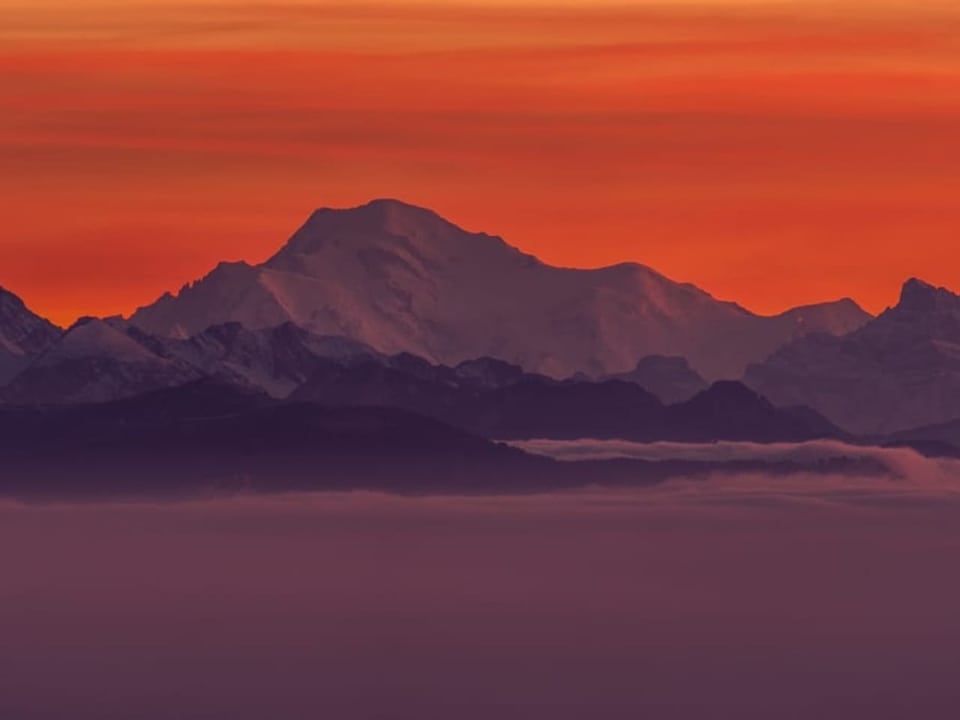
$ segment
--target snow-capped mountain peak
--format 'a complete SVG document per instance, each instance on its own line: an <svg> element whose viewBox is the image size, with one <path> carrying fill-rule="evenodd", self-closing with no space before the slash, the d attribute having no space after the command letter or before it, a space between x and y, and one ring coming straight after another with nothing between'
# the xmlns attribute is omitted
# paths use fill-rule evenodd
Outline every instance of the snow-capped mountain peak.
<svg viewBox="0 0 960 720"><path fill-rule="evenodd" d="M394 200L378 200L356 208L317 210L277 253L262 265L222 264L203 279L137 312L130 320L145 331L164 336L193 336L213 326L233 321L255 330L291 322L318 335L349 337L386 354L411 353L448 366L479 357L495 357L533 371L564 378L580 371L595 376L632 370L639 358L653 354L684 356L704 378L738 377L747 363L765 357L784 342L808 331L848 332L869 317L854 305L837 307L828 312L804 308L799 326L794 316L760 317L734 304L719 301L692 285L677 283L647 267L629 263L591 270L552 267L488 234L466 231L431 211Z"/></svg>

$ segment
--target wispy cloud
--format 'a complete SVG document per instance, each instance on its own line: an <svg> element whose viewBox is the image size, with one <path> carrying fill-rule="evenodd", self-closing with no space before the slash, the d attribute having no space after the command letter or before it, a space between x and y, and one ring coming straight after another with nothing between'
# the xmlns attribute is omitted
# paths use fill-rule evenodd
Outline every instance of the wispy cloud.
<svg viewBox="0 0 960 720"><path fill-rule="evenodd" d="M761 461L774 466L787 463L798 470L786 476L759 471L754 473L713 472L706 479L686 480L682 478L659 487L652 495L659 501L667 504L678 502L737 504L742 503L821 502L867 505L960 502L960 460L945 458L927 458L910 449L857 446L829 440L792 444L766 444L731 442L696 444L663 442L645 443L588 440L572 441L535 440L514 443L525 450L567 461L620 458L648 460L687 460L705 462ZM869 460L880 472L832 473L825 463L839 459Z"/></svg>

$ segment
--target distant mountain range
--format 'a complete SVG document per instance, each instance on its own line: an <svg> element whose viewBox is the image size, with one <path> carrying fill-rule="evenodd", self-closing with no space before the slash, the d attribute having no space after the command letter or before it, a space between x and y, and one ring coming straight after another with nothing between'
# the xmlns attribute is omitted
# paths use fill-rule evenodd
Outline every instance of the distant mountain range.
<svg viewBox="0 0 960 720"><path fill-rule="evenodd" d="M621 380L590 381L557 381L544 376L523 373L520 368L489 359L451 368L433 365L413 356L404 355L383 359L368 358L347 364L326 362L290 396L292 401L309 401L338 406L391 406L432 417L482 436L497 439L557 438L619 438L643 441L665 440L697 442L718 440L795 441L842 436L842 432L816 413L804 408L777 408L738 382L720 381L686 401L668 406L637 384Z"/></svg>
<svg viewBox="0 0 960 720"><path fill-rule="evenodd" d="M588 460L561 462L486 440L438 421L394 407L329 407L312 403L284 402L209 379L111 402L50 407L0 406L0 495L33 501L108 498L178 498L230 493L264 493L303 490L375 490L406 494L472 494L545 492L589 486L643 486L681 476L705 476L713 472L763 472L768 475L807 473L889 474L889 470L867 458L844 457L810 462L782 460Z"/></svg>
<svg viewBox="0 0 960 720"><path fill-rule="evenodd" d="M439 365L409 354L388 356L350 340L317 336L290 324L268 329L249 330L236 323L213 327L190 339L156 338L121 320L84 319L78 322L2 389L2 399L14 406L69 405L110 402L208 379L267 397L332 407L393 407L431 417L481 436L495 439L554 438L626 438L640 440L742 440L787 441L838 436L841 432L811 411L776 408L738 382L718 382L684 402L668 405L636 383L621 379L580 379L556 380L492 358L481 358L452 367ZM671 386L683 362L656 360L640 363L645 377L654 386ZM683 381L691 380L689 373L679 373Z"/></svg>
<svg viewBox="0 0 960 720"><path fill-rule="evenodd" d="M13 294L0 290L0 398L12 423L40 407L63 418L68 406L121 403L208 381L268 403L354 412L379 406L413 414L484 439L623 438L644 441L795 441L827 437L911 444L928 448L960 447L951 423L960 420L960 297L915 279L905 283L899 304L873 319L849 300L795 309L776 317L762 317L633 263L587 271L551 267L491 236L464 231L427 210L384 199L352 210L318 210L278 253L262 265L221 264L208 276L126 318L83 318L65 331L34 314ZM99 414L73 416L94 422Z"/></svg>

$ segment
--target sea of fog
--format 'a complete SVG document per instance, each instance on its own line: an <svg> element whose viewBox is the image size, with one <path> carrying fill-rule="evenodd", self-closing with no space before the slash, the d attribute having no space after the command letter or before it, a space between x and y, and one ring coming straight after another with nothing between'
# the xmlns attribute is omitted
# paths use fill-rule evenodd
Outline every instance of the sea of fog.
<svg viewBox="0 0 960 720"><path fill-rule="evenodd" d="M894 475L884 478L721 476L633 491L591 491L522 497L406 498L366 493L227 498L168 504L0 505L0 719L131 719L446 719L717 718L955 719L960 716L960 502L946 464L940 475Z"/></svg>

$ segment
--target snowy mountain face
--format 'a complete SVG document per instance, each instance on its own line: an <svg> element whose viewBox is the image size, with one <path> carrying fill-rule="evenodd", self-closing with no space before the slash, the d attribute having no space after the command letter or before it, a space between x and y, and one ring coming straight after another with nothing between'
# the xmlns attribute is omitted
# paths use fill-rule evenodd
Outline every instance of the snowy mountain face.
<svg viewBox="0 0 960 720"><path fill-rule="evenodd" d="M778 404L792 404L801 399L847 430L860 433L887 433L960 418L960 297L943 288L937 288L915 279L904 284L899 303L856 331L843 338L811 335L781 349L764 362L750 367L745 376L746 383Z"/></svg>
<svg viewBox="0 0 960 720"><path fill-rule="evenodd" d="M374 357L378 354L366 345L341 337L318 336L288 322L277 327L250 330L235 321L222 325L212 326L196 336L184 339L149 338L143 342L151 342L164 355L187 363L210 377L233 384L257 388L276 398L283 398L308 379L316 370L321 359L347 363L356 358Z"/></svg>
<svg viewBox="0 0 960 720"><path fill-rule="evenodd" d="M30 362L31 358L47 349L60 337L62 330L30 311L19 297L5 290L0 287L0 383L6 382Z"/></svg>
<svg viewBox="0 0 960 720"><path fill-rule="evenodd" d="M200 378L202 374L185 363L159 355L110 322L92 318L79 321L46 350L38 355L0 391L4 401L20 404L61 404L108 401L137 395L152 390L180 385Z"/></svg>
<svg viewBox="0 0 960 720"><path fill-rule="evenodd" d="M39 354L0 391L0 396L10 402L53 404L108 401L181 385L205 378L280 398L286 397L315 372L321 360L347 365L359 358L387 362L368 346L343 338L318 336L289 323L277 327L250 330L237 323L214 326L191 338L165 338L153 336L120 318L103 319L82 318L44 352Z"/></svg>
<svg viewBox="0 0 960 720"><path fill-rule="evenodd" d="M389 355L407 352L447 366L482 357L496 358L558 378L581 372L595 377L634 370L638 359L650 355L683 356L703 378L739 377L746 365L763 359L785 343L813 332L841 334L857 329L870 317L850 300L793 310L775 317L760 317L732 303L721 302L691 285L676 283L642 265L626 264L591 270L551 267L489 235L466 232L429 211L385 199L352 210L318 210L276 255L263 264L224 263L202 279L136 312L130 322L148 333L167 337L192 338L212 326L235 322L252 331L293 323L315 335L347 337Z"/></svg>

